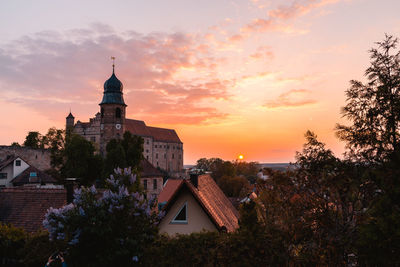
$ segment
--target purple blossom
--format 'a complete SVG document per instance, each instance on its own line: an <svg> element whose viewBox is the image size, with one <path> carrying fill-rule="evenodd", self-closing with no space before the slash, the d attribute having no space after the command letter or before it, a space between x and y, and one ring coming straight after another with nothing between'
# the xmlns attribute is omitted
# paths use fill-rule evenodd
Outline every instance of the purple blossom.
<svg viewBox="0 0 400 267"><path fill-rule="evenodd" d="M82 207L78 207L80 208L77 210L79 210L79 214L82 216L85 216L86 214L83 208Z"/></svg>

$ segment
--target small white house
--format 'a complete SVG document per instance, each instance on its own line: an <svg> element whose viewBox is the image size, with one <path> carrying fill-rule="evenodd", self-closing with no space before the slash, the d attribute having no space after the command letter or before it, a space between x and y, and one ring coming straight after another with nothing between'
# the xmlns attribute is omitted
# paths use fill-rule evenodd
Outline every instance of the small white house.
<svg viewBox="0 0 400 267"><path fill-rule="evenodd" d="M1 162L0 163L0 187L11 187L13 186L11 182L11 181L29 167L29 164L18 156L10 156L10 157Z"/></svg>
<svg viewBox="0 0 400 267"><path fill-rule="evenodd" d="M0 163L0 188L5 187L25 186L46 187L50 188L54 188L63 187L60 185L55 185L57 181L49 175L30 165L24 160L18 156L10 156Z"/></svg>

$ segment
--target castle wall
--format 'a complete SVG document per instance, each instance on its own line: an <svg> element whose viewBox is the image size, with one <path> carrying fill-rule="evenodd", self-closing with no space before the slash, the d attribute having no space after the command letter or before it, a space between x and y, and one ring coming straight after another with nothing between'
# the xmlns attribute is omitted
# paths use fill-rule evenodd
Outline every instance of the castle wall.
<svg viewBox="0 0 400 267"><path fill-rule="evenodd" d="M14 155L19 156L25 161L29 164L39 169L40 170L44 171L51 168L50 161L51 163L51 154L49 150L43 149L35 149L26 147L8 146L0 146L0 162L6 159L8 155Z"/></svg>

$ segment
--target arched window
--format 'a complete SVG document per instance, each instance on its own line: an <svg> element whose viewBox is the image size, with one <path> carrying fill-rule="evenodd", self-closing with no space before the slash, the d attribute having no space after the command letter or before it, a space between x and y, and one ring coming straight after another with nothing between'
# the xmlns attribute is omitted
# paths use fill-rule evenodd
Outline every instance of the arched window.
<svg viewBox="0 0 400 267"><path fill-rule="evenodd" d="M104 108L101 108L101 118L105 117L104 116Z"/></svg>
<svg viewBox="0 0 400 267"><path fill-rule="evenodd" d="M120 108L116 108L116 110L115 114L116 118L121 118L121 109Z"/></svg>

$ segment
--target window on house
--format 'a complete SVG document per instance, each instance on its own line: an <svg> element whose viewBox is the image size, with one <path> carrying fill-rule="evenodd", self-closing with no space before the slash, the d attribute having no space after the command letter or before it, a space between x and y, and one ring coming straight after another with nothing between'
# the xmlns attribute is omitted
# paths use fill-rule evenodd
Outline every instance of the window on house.
<svg viewBox="0 0 400 267"><path fill-rule="evenodd" d="M157 162L157 168L159 165L158 160Z"/></svg>
<svg viewBox="0 0 400 267"><path fill-rule="evenodd" d="M172 154L172 159L174 159L174 154Z"/></svg>
<svg viewBox="0 0 400 267"><path fill-rule="evenodd" d="M96 142L96 138L97 137L93 136L91 137L90 138L91 143L92 142Z"/></svg>
<svg viewBox="0 0 400 267"><path fill-rule="evenodd" d="M156 190L157 188L157 179L153 179L153 189Z"/></svg>
<svg viewBox="0 0 400 267"><path fill-rule="evenodd" d="M146 153L150 152L148 151L150 150L146 149Z"/></svg>
<svg viewBox="0 0 400 267"><path fill-rule="evenodd" d="M30 172L30 177L37 177L37 173L35 172Z"/></svg>
<svg viewBox="0 0 400 267"><path fill-rule="evenodd" d="M116 108L115 114L116 118L121 118L121 109L120 108Z"/></svg>
<svg viewBox="0 0 400 267"><path fill-rule="evenodd" d="M155 145L155 148L157 148L157 145Z"/></svg>
<svg viewBox="0 0 400 267"><path fill-rule="evenodd" d="M183 223L187 223L187 202L184 203L184 204L175 216L171 222L172 223L178 223L176 224Z"/></svg>
<svg viewBox="0 0 400 267"><path fill-rule="evenodd" d="M164 154L164 158L166 158L166 154Z"/></svg>
<svg viewBox="0 0 400 267"><path fill-rule="evenodd" d="M7 179L7 173L0 173L0 179Z"/></svg>
<svg viewBox="0 0 400 267"><path fill-rule="evenodd" d="M147 139L146 143L149 144L149 140Z"/></svg>
<svg viewBox="0 0 400 267"><path fill-rule="evenodd" d="M167 145L167 149L169 149L169 145Z"/></svg>
<svg viewBox="0 0 400 267"><path fill-rule="evenodd" d="M156 153L156 159L158 159L158 153Z"/></svg>
<svg viewBox="0 0 400 267"><path fill-rule="evenodd" d="M146 156L147 160L149 160L149 156L148 155Z"/></svg>
<svg viewBox="0 0 400 267"><path fill-rule="evenodd" d="M144 178L143 183L144 190L147 190L147 180L145 179Z"/></svg>
<svg viewBox="0 0 400 267"><path fill-rule="evenodd" d="M15 166L21 166L21 160L16 160L15 162Z"/></svg>

